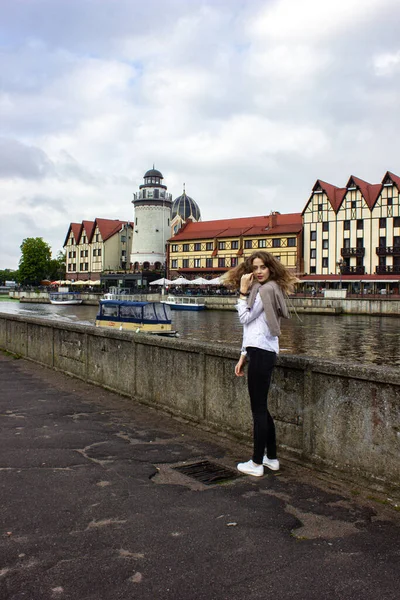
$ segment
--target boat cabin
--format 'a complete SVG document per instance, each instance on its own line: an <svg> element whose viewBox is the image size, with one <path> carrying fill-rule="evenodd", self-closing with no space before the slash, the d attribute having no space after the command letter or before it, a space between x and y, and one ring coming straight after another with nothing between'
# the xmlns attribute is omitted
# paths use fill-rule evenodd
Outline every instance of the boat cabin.
<svg viewBox="0 0 400 600"><path fill-rule="evenodd" d="M176 331L172 331L171 311L169 307L158 302L138 302L118 300L101 300L98 314L96 318L96 326L101 327L111 327L120 330L158 334L165 335L175 335Z"/></svg>

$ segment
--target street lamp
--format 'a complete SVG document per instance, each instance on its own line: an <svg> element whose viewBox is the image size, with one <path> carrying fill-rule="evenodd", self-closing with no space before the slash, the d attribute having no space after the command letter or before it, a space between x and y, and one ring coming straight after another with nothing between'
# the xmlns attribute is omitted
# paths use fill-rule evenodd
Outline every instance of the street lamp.
<svg viewBox="0 0 400 600"><path fill-rule="evenodd" d="M340 289L342 289L342 269L344 265L344 262L341 258L337 263L336 261L336 265L339 269L340 279Z"/></svg>

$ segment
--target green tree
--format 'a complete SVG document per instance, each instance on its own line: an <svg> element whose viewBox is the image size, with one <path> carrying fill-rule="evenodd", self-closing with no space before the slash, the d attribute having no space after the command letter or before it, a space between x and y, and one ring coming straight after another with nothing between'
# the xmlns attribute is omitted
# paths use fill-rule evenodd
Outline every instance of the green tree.
<svg viewBox="0 0 400 600"><path fill-rule="evenodd" d="M5 281L18 281L18 271L9 269L3 269L5 270L0 270L0 285L5 285Z"/></svg>
<svg viewBox="0 0 400 600"><path fill-rule="evenodd" d="M37 285L48 276L51 257L51 250L49 245L41 238L28 238L24 239L20 247L22 254L19 265L19 276L20 282L24 284Z"/></svg>
<svg viewBox="0 0 400 600"><path fill-rule="evenodd" d="M66 256L65 252L59 251L56 258L50 260L49 264L48 277L51 281L56 280L60 280L65 279L66 273Z"/></svg>

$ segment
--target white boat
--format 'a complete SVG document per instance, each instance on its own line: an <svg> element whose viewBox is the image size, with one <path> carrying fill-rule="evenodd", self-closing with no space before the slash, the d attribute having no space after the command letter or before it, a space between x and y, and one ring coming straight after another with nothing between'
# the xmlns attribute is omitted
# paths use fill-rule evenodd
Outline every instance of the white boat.
<svg viewBox="0 0 400 600"><path fill-rule="evenodd" d="M167 300L161 300L161 302L168 305L173 310L186 310L195 311L204 310L206 307L206 305L203 298L199 298L187 296L174 296L170 295L172 296L167 296Z"/></svg>
<svg viewBox="0 0 400 600"><path fill-rule="evenodd" d="M77 305L82 304L83 300L79 298L76 292L53 292L49 294L49 299L51 304L58 305Z"/></svg>

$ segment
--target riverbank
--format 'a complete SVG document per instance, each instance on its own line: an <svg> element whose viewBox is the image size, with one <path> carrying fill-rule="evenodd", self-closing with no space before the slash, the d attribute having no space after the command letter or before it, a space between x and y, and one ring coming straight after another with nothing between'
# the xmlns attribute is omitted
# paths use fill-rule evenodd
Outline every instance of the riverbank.
<svg viewBox="0 0 400 600"><path fill-rule="evenodd" d="M291 296L289 300L289 307L291 311L300 314L320 314L335 315L344 314L390 316L400 316L400 298L381 297L367 298L363 297L341 298L307 297ZM201 297L209 310L225 310L234 311L237 300L235 296L214 295ZM16 299L23 303L44 304L50 304L48 292L23 292L11 292L10 297ZM122 297L127 300L142 301L159 301L166 297L159 294L154 293L127 296ZM83 301L82 305L97 306L102 295L92 293L83 293L76 296Z"/></svg>

